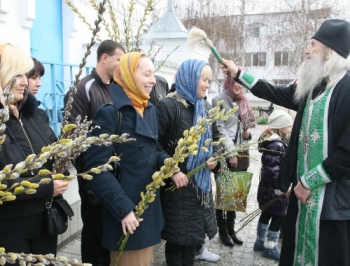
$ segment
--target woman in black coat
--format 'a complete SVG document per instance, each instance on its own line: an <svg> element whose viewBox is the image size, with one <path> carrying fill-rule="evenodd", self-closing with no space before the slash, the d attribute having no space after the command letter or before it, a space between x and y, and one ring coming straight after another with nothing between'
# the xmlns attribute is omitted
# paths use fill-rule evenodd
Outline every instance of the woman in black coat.
<svg viewBox="0 0 350 266"><path fill-rule="evenodd" d="M27 93L26 89L28 82L25 73L32 69L33 65L33 60L17 48L10 44L0 45L1 62L1 66L7 66L0 68L1 86L3 88L10 84L13 78L16 78L15 84L12 88L13 98L9 105L10 115L9 119L6 123L6 129L4 133L6 136L5 142L1 145L0 158L0 170L9 164L15 165L25 160L28 155L33 154L39 154L42 147L50 144L57 139L49 125L48 117L44 111L38 108L38 103L34 96ZM15 201L5 202L0 206L0 247L4 247L8 252L43 254L51 253L56 254L57 244L57 236L52 236L47 234L45 211L45 205L46 200L63 193L68 188L68 183L56 180L48 184L41 185L37 188L37 192L31 195L23 193L17 194ZM6 184L8 188L15 184L34 176L39 172L36 170L30 170L22 173L18 178L8 180L4 180L0 183ZM41 167L52 171L52 162L48 161ZM2 100L0 107L2 110L4 102ZM41 180L34 180L30 182L38 182Z"/></svg>
<svg viewBox="0 0 350 266"><path fill-rule="evenodd" d="M161 192L162 207L165 220L165 226L161 236L166 240L165 252L167 265L194 265L196 246L204 243L206 235L210 238L214 237L217 231L211 189L209 169L215 168L216 163L210 161L211 152L207 153L199 150L196 156L189 156L183 163L179 164L180 171L174 174ZM211 70L209 66L206 62L199 60L187 60L181 64L176 76L176 93L172 94L160 101L157 106L158 114L159 138L164 150L165 150L172 156L178 140L182 137L185 130L195 125L198 117L203 117L206 115L204 101L205 94L209 87L209 78L211 75ZM197 166L207 160L207 168L197 174L189 184L188 179L185 174ZM206 132L199 142L204 142L204 140L211 137L211 132L209 126ZM167 188L174 183L177 189L173 191L168 191Z"/></svg>
<svg viewBox="0 0 350 266"><path fill-rule="evenodd" d="M287 144L286 140L291 132L292 120L291 116L287 113L281 110L275 110L269 117L269 128L263 132L259 140L260 142L258 146L259 150L262 154L261 160L262 164L260 175L260 180L258 188L257 198L260 209L266 204L283 194L278 188L277 183L277 179L280 169L283 160L287 149ZM278 199L278 200L262 211L259 220L257 230L257 236L256 241L253 247L254 251L263 251L263 255L264 257L273 259L278 261L280 257L280 253L277 247L277 241L283 218L286 214L288 203L288 195L284 195Z"/></svg>
<svg viewBox="0 0 350 266"><path fill-rule="evenodd" d="M85 166L86 170L106 163L113 154L121 155L120 165L121 169L120 176L116 177L113 173L108 171L94 176L92 180L87 182L88 186L95 194L103 205L104 209L103 218L103 239L102 244L106 249L111 251L111 265L113 265L119 253L119 239L128 232L132 234L128 240L118 265L123 266L149 266L153 261L153 246L161 242L161 233L164 223L159 194L155 198L154 202L150 203L140 219L136 219L134 213L136 205L141 201L140 193L146 191L146 186L152 182L152 174L163 165L165 159L169 156L162 152L158 145L158 131L156 109L148 100L150 91L155 83L153 63L144 53L128 53L121 57L119 67L115 70L114 79L118 84L112 84L113 104L102 105L97 111L93 123L101 128L93 130L92 135L97 136L103 133L116 134L118 119L122 120L118 134L128 133L130 138L134 138L137 140L115 145L115 151L113 146L93 146L88 149Z"/></svg>

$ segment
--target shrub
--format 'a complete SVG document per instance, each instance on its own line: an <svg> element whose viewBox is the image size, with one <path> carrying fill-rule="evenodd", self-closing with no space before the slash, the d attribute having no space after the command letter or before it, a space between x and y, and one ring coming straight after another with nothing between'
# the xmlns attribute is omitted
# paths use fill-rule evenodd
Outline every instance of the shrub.
<svg viewBox="0 0 350 266"><path fill-rule="evenodd" d="M257 124L262 125L267 125L268 123L268 118L262 117L260 117L256 119L257 123Z"/></svg>

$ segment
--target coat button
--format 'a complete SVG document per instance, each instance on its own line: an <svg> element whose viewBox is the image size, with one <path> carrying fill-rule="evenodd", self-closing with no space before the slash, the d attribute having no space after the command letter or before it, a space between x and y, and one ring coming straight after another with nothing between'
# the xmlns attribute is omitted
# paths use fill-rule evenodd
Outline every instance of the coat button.
<svg viewBox="0 0 350 266"><path fill-rule="evenodd" d="M154 147L155 145L154 141L153 143L152 141L151 146Z"/></svg>
<svg viewBox="0 0 350 266"><path fill-rule="evenodd" d="M120 215L124 215L125 213L124 209L123 211L122 209L119 213Z"/></svg>
<svg viewBox="0 0 350 266"><path fill-rule="evenodd" d="M140 150L143 150L144 149L144 145L141 145L140 148Z"/></svg>

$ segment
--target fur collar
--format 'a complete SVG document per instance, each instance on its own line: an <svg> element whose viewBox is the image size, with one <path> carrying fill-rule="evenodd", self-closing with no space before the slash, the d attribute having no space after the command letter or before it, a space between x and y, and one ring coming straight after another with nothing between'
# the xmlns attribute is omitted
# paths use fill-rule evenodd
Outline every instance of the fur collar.
<svg viewBox="0 0 350 266"><path fill-rule="evenodd" d="M22 112L28 114L34 114L36 110L40 104L40 102L36 100L35 96L30 93L28 93L25 98L25 99L19 102L20 110L19 109L20 114ZM3 105L1 102L0 104L0 109L4 108L3 107Z"/></svg>
<svg viewBox="0 0 350 266"><path fill-rule="evenodd" d="M28 114L30 115L34 114L36 110L38 107L39 103L36 99L35 96L30 93L28 93L27 96L20 109L20 113Z"/></svg>
<svg viewBox="0 0 350 266"><path fill-rule="evenodd" d="M180 97L177 92L171 92L173 93L168 93L166 97L166 98L170 97L168 98L173 98L180 102L187 108L189 105L186 100Z"/></svg>
<svg viewBox="0 0 350 266"><path fill-rule="evenodd" d="M280 136L276 133L274 133L266 138L268 139L266 140L273 141L278 140L282 140Z"/></svg>

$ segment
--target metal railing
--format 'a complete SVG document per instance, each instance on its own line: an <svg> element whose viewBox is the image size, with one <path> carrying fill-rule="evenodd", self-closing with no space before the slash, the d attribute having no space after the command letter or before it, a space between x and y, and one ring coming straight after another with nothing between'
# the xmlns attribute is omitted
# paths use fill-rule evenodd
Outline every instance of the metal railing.
<svg viewBox="0 0 350 266"><path fill-rule="evenodd" d="M53 129L56 135L58 135L60 131L60 124L62 123L64 115L64 97L66 93L73 85L75 77L79 70L79 65L73 64L60 63L46 62L42 62L45 67L45 74L42 78L42 87L37 97L41 102L41 106L40 107L44 109L49 117L50 125ZM82 78L86 75L90 74L93 67L87 66L81 77Z"/></svg>

